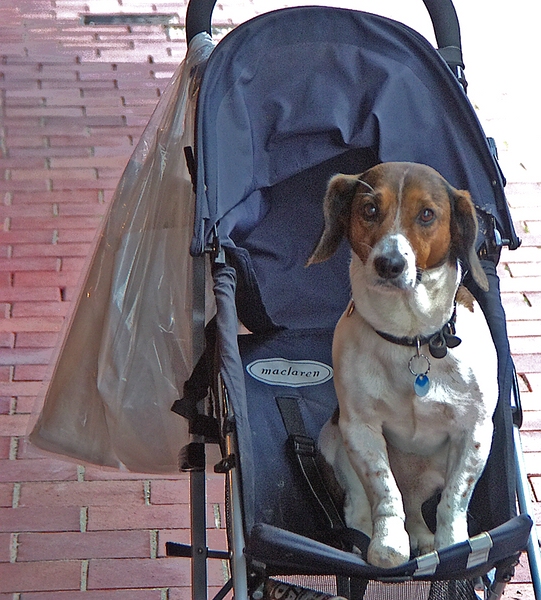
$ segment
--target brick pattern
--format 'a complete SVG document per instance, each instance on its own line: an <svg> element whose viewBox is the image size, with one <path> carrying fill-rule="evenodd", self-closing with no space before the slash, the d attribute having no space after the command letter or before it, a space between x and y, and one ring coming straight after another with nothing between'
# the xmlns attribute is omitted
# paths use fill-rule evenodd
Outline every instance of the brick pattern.
<svg viewBox="0 0 541 600"><path fill-rule="evenodd" d="M0 600L184 600L190 597L188 561L164 558L166 541L189 542L188 483L186 476L149 476L85 467L40 453L25 440L37 396L48 373L64 320L79 288L79 278L118 179L171 74L185 52L182 28L143 25L83 26L80 15L95 13L179 13L179 23L183 24L185 5L177 0L6 0L0 7L0 287ZM538 525L541 521L541 453L540 449L541 331L541 185L530 180L508 186L511 210L524 245L516 252L504 252L499 270L502 281L502 299L507 315L511 347L518 370L525 418L522 437ZM216 5L213 23L226 29L261 12L286 5L282 0L235 1ZM220 476L209 475L208 503L209 546L224 549L223 481ZM525 557L507 591L512 597L533 598ZM224 565L220 561L210 564L211 594L224 580ZM515 157L513 148L504 147L504 159Z"/></svg>
<svg viewBox="0 0 541 600"><path fill-rule="evenodd" d="M161 478L87 468L42 453L27 444L25 437L36 400L48 371L70 303L77 295L80 275L119 178L171 74L185 54L185 45L178 32L158 26L82 26L80 14L107 12L184 12L183 3L123 1L23 0L0 7L0 255L0 598L24 600L102 600L190 598L189 561L165 558L165 541L189 541L188 477ZM213 546L224 549L223 479L211 476L211 490L218 487L222 494L209 505L209 525ZM210 572L212 586L224 583L221 563Z"/></svg>

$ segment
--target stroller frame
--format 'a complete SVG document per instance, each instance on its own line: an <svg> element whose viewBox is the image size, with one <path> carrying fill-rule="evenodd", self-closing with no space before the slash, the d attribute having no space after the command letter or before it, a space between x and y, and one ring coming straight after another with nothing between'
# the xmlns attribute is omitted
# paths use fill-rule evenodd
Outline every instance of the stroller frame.
<svg viewBox="0 0 541 600"><path fill-rule="evenodd" d="M219 373L213 386L213 397L211 409L206 398L199 402L200 412L207 426L192 428L192 442L181 451L181 469L190 472L191 542L188 546L171 542L167 544L167 555L189 557L192 565L192 599L207 600L207 559L229 560L232 572L231 579L216 596L215 600L223 599L233 588L235 598L242 600L250 596L257 600L265 597L264 582L257 584L250 580L253 575L253 568L249 568L245 552L246 548L242 514L242 502L238 469L234 459L238 450L233 427L229 427L231 412L228 387ZM230 548L227 552L208 550L206 537L205 490L206 468L205 444L220 443L223 459L214 469L225 474L228 505L228 534ZM423 0L430 14L436 35L439 51L465 90L467 85L464 75L458 19L451 0ZM194 252L194 356L205 357L205 273L209 257L213 271L220 272L227 268L224 252L216 235L212 244ZM519 430L522 418L518 386L516 378L512 389L513 421L513 432L516 472L516 493L519 512L526 515L533 515L528 482L521 449ZM188 44L201 32L211 33L212 13L216 0L190 0L185 18ZM529 532L527 550L533 587L537 599L541 600L541 586L539 542L535 526ZM484 248L485 256L497 262L501 246L506 245L513 249L520 244L512 229L503 239L495 227L491 246ZM337 593L354 599L362 597L355 588L355 581L345 576L338 576ZM485 598L492 600L501 596L506 582L497 578L484 587ZM227 299L221 299L217 293L216 299L218 312L231 310L225 305ZM217 428L208 424L217 417ZM197 187L197 174L193 172L193 183ZM183 409L178 406L172 410L182 413ZM401 580L390 576L389 581Z"/></svg>

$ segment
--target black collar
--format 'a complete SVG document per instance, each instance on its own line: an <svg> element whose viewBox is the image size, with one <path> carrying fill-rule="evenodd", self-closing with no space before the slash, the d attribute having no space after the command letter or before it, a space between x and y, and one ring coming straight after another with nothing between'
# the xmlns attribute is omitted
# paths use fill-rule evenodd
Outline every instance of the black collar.
<svg viewBox="0 0 541 600"><path fill-rule="evenodd" d="M456 320L456 304L453 313L448 323L435 333L426 336L406 337L397 337L381 331L375 330L378 335L389 342L400 345L412 347L420 347L428 343L430 354L435 358L442 358L446 356L448 348L455 348L461 343L461 339L456 336L456 330L455 326Z"/></svg>

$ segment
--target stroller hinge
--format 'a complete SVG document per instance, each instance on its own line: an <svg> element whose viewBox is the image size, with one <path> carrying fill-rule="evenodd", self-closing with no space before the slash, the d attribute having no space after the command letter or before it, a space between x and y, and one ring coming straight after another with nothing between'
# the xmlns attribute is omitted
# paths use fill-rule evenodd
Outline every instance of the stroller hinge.
<svg viewBox="0 0 541 600"><path fill-rule="evenodd" d="M225 252L221 244L218 236L217 225L213 225L211 243L204 249L211 257L213 264L225 264Z"/></svg>

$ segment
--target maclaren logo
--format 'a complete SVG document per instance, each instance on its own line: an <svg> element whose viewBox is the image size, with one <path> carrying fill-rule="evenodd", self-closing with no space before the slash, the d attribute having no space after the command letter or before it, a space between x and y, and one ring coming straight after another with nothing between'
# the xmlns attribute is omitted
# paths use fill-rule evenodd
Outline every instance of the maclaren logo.
<svg viewBox="0 0 541 600"><path fill-rule="evenodd" d="M279 385L293 387L301 387L313 385L319 385L331 379L333 375L333 371L331 367L323 363L316 361L304 360L292 361L281 358L265 359L257 360L249 364L246 368L249 374L257 380L272 385Z"/></svg>

